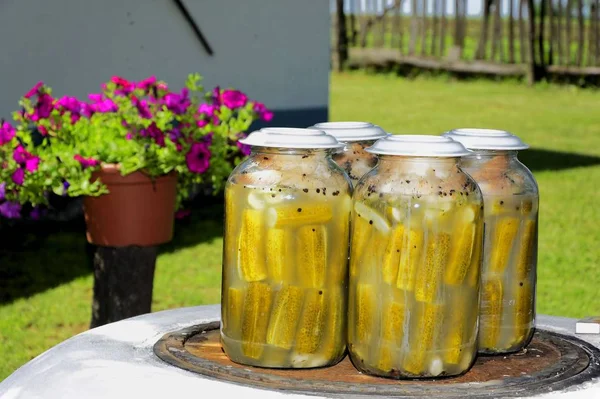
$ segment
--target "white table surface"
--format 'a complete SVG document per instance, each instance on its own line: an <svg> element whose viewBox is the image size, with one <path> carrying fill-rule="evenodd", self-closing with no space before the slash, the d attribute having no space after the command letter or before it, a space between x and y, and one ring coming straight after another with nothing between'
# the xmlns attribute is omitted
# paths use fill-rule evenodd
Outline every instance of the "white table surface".
<svg viewBox="0 0 600 399"><path fill-rule="evenodd" d="M211 305L172 310L148 314L99 327L77 335L50 349L21 367L0 384L0 399L31 398L55 399L108 398L112 399L131 398L157 399L185 397L204 397L209 394L216 394L224 398L236 397L251 398L314 398L315 396L298 395L247 387L211 379L168 365L156 357L153 352L153 344L166 333L194 325L219 320L220 305ZM539 396L545 399L570 398L600 399L600 378L562 392L556 392ZM569 335L574 335L575 319L556 317L538 316L537 327ZM600 335L578 335L578 337L600 348Z"/></svg>

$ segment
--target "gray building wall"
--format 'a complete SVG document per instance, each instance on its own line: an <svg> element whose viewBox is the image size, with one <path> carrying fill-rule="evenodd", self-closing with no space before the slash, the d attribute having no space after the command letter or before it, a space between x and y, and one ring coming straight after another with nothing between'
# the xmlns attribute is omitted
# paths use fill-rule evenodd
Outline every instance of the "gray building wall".
<svg viewBox="0 0 600 399"><path fill-rule="evenodd" d="M250 97L264 103L277 113L271 125L306 126L327 119L330 36L329 3L321 0L183 0L186 6L204 34L214 51L214 56L209 56L172 0L0 0L0 116L8 117L18 106L18 98L40 79L53 87L56 95L75 95L83 98L87 93L98 91L100 84L116 74L132 80L154 75L177 88L182 86L188 73L197 72L204 76L205 87L211 89L216 85L236 88L246 92Z"/></svg>

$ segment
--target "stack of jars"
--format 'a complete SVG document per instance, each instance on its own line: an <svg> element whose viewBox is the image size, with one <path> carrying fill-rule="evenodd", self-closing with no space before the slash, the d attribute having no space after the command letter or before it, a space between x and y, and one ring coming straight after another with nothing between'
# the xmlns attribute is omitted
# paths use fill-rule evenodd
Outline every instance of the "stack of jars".
<svg viewBox="0 0 600 399"><path fill-rule="evenodd" d="M223 269L221 341L225 352L232 361L247 365L278 368L307 368L334 365L348 352L355 367L364 373L391 378L412 378L460 375L470 369L478 353L497 354L521 350L533 336L537 250L537 187L531 172L516 159L517 151L528 147L509 132L475 129L458 129L439 136L389 135L375 125L359 122L321 123L308 129L270 128L251 133L243 142L253 147L251 156L232 172L225 190L225 228Z"/></svg>

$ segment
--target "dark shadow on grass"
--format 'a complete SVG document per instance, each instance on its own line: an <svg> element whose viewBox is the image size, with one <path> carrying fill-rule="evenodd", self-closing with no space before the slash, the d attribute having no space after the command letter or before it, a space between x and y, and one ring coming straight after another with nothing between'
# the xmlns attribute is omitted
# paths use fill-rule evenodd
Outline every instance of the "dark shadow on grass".
<svg viewBox="0 0 600 399"><path fill-rule="evenodd" d="M50 221L39 222L25 221L13 222L3 220L0 229L0 305L12 302L58 286L80 277L90 275L93 269L92 258L95 248L87 243L85 236L85 223L80 215L73 220L64 222ZM173 241L160 247L159 253L172 252L184 247L192 246L202 242L207 242L223 235L223 196L219 196L200 197L191 204L192 214L186 219L176 221Z"/></svg>
<svg viewBox="0 0 600 399"><path fill-rule="evenodd" d="M0 226L0 305L44 291L83 276L89 275L92 271L91 257L95 248L85 241L85 225L81 216L70 221L58 222L54 221L38 222L12 222L3 220ZM183 220L176 221L174 238L171 242L160 247L159 253L173 252L177 250L221 237L223 233L223 195L200 195L190 205L192 212L191 216ZM572 168L600 165L600 157L588 155L555 151L533 148L519 153L519 159L534 172L543 171L557 171Z"/></svg>
<svg viewBox="0 0 600 399"><path fill-rule="evenodd" d="M518 157L532 172L543 171L556 171L573 168L594 166L600 164L600 157L596 156L575 153L563 152L534 148L519 152Z"/></svg>

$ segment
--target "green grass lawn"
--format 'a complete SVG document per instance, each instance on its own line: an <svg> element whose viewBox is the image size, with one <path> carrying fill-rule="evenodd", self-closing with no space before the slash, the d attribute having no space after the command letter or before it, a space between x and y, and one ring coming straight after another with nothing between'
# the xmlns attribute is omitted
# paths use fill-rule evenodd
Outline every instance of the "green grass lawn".
<svg viewBox="0 0 600 399"><path fill-rule="evenodd" d="M533 169L541 190L538 309L540 313L577 317L600 313L600 303L595 296L600 285L600 252L598 248L600 209L596 202L599 194L600 170L600 92L552 86L527 87L518 83L481 81L463 82L446 81L442 78L409 80L389 75L370 76L362 72L332 75L331 100L331 120L368 120L379 124L390 132L401 133L436 134L453 127L478 126L509 129L522 136L533 148L522 156ZM87 329L91 312L92 281L83 233L74 229L31 240L18 251L0 249L0 290L0 322L0 381L24 363L62 340ZM222 236L222 208L217 206L199 210L187 223L178 223L174 241L163 249L158 260L155 283L153 310L216 303L220 301L220 271Z"/></svg>

